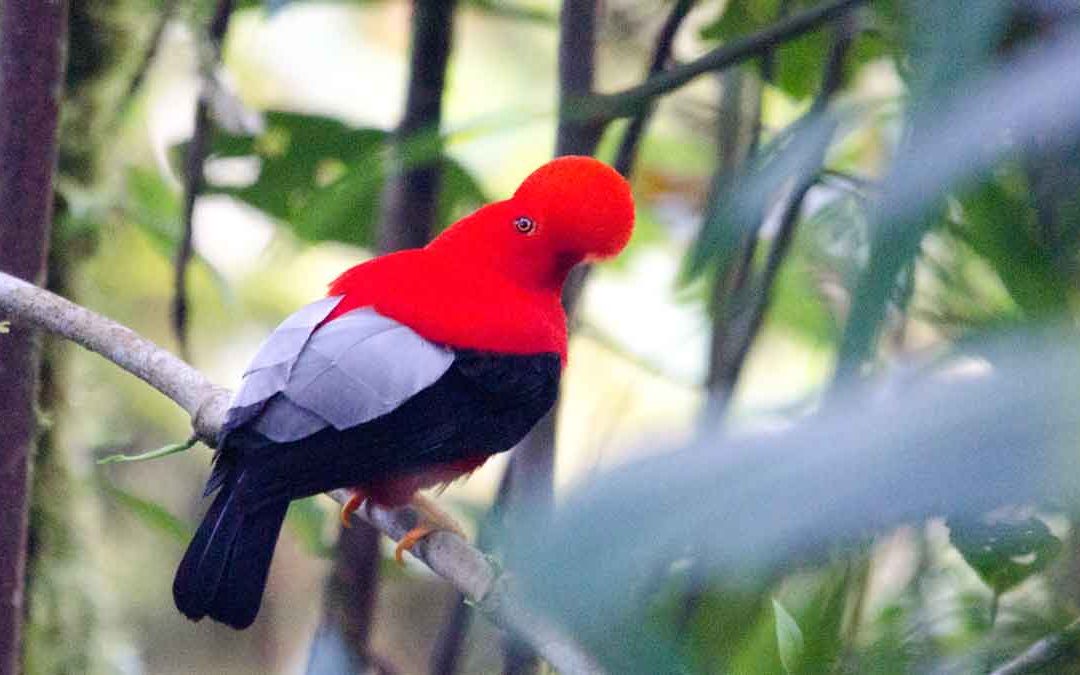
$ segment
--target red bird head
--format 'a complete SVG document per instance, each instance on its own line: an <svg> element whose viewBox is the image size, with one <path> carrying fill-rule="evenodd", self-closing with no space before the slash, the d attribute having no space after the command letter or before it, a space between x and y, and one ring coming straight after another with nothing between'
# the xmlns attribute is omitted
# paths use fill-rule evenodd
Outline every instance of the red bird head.
<svg viewBox="0 0 1080 675"><path fill-rule="evenodd" d="M468 257L500 270L512 281L529 288L558 291L571 268L583 261L614 256L624 248L631 236L634 219L634 206L629 185L616 171L591 157L564 156L545 164L528 176L510 199L487 206L456 224L434 242L432 247L443 247L456 241L468 246Z"/></svg>

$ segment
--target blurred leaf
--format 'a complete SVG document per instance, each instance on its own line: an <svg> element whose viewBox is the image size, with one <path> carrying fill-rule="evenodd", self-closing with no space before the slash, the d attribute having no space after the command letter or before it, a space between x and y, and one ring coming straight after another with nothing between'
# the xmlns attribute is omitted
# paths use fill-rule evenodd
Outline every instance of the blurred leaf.
<svg viewBox="0 0 1080 675"><path fill-rule="evenodd" d="M199 441L193 437L182 443L166 445L160 448L135 455L116 454L108 456L97 461L97 465L105 465L117 463L123 463L144 461L157 459L189 450Z"/></svg>
<svg viewBox="0 0 1080 675"><path fill-rule="evenodd" d="M361 246L370 246L373 242L378 210L378 196L382 180L381 151L388 135L384 131L367 128L354 128L332 118L281 111L265 112L265 130L257 135L232 134L219 130L214 135L210 155L212 159L241 158L258 160L257 178L248 184L238 186L213 182L209 175L206 191L233 196L292 226L299 237L309 241L334 240ZM187 144L179 147L178 156L182 156Z"/></svg>
<svg viewBox="0 0 1080 675"><path fill-rule="evenodd" d="M837 124L837 119L830 113L803 116L770 141L744 171L734 175L717 177L699 234L687 254L682 273L683 284L694 281L708 271L726 277L739 249L739 243L749 232L756 232L793 177L801 177L819 171L824 153L832 140Z"/></svg>
<svg viewBox="0 0 1080 675"><path fill-rule="evenodd" d="M1042 571L1055 559L1062 547L1061 541L1053 535L1044 522L1037 517L1009 520L991 520L958 517L949 519L950 540L971 567L996 594L1001 594L1015 587L1029 577Z"/></svg>
<svg viewBox="0 0 1080 675"><path fill-rule="evenodd" d="M175 188L165 181L155 169L133 166L127 170L126 193L130 219L145 232L164 255L172 255L180 235L180 194Z"/></svg>
<svg viewBox="0 0 1080 675"><path fill-rule="evenodd" d="M777 599L773 597L772 604L775 622L775 628L779 657L786 673L790 675L799 671L802 660L805 644L802 632L798 624Z"/></svg>
<svg viewBox="0 0 1080 675"><path fill-rule="evenodd" d="M531 599L563 621L616 672L638 673L631 650L613 645L605 636L610 626L633 624L641 600L627 591L644 570L662 569L691 545L707 575L750 589L796 560L803 566L875 531L945 513L966 514L988 512L1004 504L1049 502L1080 512L1080 424L1076 424L1080 402L1080 349L1070 333L1017 336L987 350L992 375L950 379L927 377L905 385L901 396L859 388L840 394L825 411L785 429L754 437L708 437L683 450L659 453L599 475L565 499L553 522L512 541L510 567L529 591ZM840 614L830 599L821 603L822 627ZM799 617L809 649L811 635L803 618ZM709 536L702 536L702 523L709 523ZM820 655L835 647L822 644Z"/></svg>
<svg viewBox="0 0 1080 675"><path fill-rule="evenodd" d="M781 267L774 284L768 320L791 331L817 345L833 345L841 333L836 317L817 288L819 284L813 267L802 253L794 250Z"/></svg>
<svg viewBox="0 0 1080 675"><path fill-rule="evenodd" d="M823 69L831 43L830 31L826 26L783 44L775 50L775 80L773 84L794 98L803 99L815 93L820 87ZM699 31L704 40L730 41L762 30L780 19L781 0L732 0L725 3L721 15ZM881 30L870 34L862 34L855 41L844 69L851 73L870 60L884 56L889 50ZM790 1L788 15L819 4L821 0Z"/></svg>
<svg viewBox="0 0 1080 675"><path fill-rule="evenodd" d="M193 531L187 523L173 515L161 505L133 494L102 480L101 486L105 493L150 528L163 533L181 543L186 544L192 537Z"/></svg>
<svg viewBox="0 0 1080 675"><path fill-rule="evenodd" d="M934 112L914 116L912 133L882 184L887 188L876 209L868 266L855 291L840 354L839 379L848 378L872 358L886 309L901 274L918 254L924 236L940 218L942 199L948 191L965 189L986 176L992 165L1006 155L1038 143L1043 147L1073 142L1080 131L1080 70L1074 67L1080 55L1080 30L1065 31L989 74L956 85L915 104L918 110Z"/></svg>
<svg viewBox="0 0 1080 675"><path fill-rule="evenodd" d="M180 240L181 196L179 191L154 169L133 166L128 168L126 176L126 191L127 219L147 237L161 256L171 260ZM218 290L225 295L231 294L231 287L219 270L195 250L194 259L208 271Z"/></svg>
<svg viewBox="0 0 1080 675"><path fill-rule="evenodd" d="M9 334L11 329L11 322L8 320L0 321L0 335Z"/></svg>
<svg viewBox="0 0 1080 675"><path fill-rule="evenodd" d="M290 502L287 515L288 521L302 544L309 554L320 558L329 559L333 557L334 547L326 541L326 531L328 512L317 503L318 496L315 496Z"/></svg>
<svg viewBox="0 0 1080 675"><path fill-rule="evenodd" d="M967 226L963 231L963 239L993 267L1017 304L1030 317L1053 315L1068 308L1069 285L1055 266L1050 255L1033 237L1033 215L1025 200L1009 194L997 181L991 181L961 202Z"/></svg>
<svg viewBox="0 0 1080 675"><path fill-rule="evenodd" d="M208 181L207 192L230 195L262 210L288 227L301 239L311 242L334 241L365 247L374 246L387 168L384 155L390 135L380 129L354 128L332 118L281 111L265 112L265 131L256 135L237 135L220 131L214 136L211 159L247 159L257 161L257 176L250 183L239 185ZM442 159L444 171L439 210L440 228L481 205L487 200L478 183L458 161L444 155ZM429 139L422 135L404 142L405 168L437 160L442 147L437 138Z"/></svg>

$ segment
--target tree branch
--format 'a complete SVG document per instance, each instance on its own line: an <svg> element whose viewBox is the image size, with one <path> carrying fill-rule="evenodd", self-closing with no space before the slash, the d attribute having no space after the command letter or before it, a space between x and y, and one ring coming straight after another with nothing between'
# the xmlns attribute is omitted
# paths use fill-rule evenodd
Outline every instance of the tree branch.
<svg viewBox="0 0 1080 675"><path fill-rule="evenodd" d="M577 98L563 101L563 114L577 120L587 120L596 125L601 125L613 119L633 116L653 100L678 88L702 74L723 69L768 52L784 43L795 39L846 13L867 0L836 0L788 17L759 32L720 47L695 60L663 72L634 87L616 93Z"/></svg>
<svg viewBox="0 0 1080 675"><path fill-rule="evenodd" d="M647 77L656 75L664 70L671 58L676 33L697 0L676 0L657 37ZM619 173L628 178L632 172L641 139L653 113L653 105L647 105L640 113L631 120L624 133L613 166Z"/></svg>
<svg viewBox="0 0 1080 675"><path fill-rule="evenodd" d="M209 151L212 132L212 122L210 118L210 101L213 72L220 60L220 52L233 7L233 0L219 0L208 28L208 35L212 54L205 65L201 68L202 80L196 109L193 134L185 158L185 174L181 229L174 265L174 295L171 307L171 322L182 356L188 358L187 324L188 308L186 285L187 272L193 253L193 218L195 204L204 187L204 163Z"/></svg>
<svg viewBox="0 0 1080 675"><path fill-rule="evenodd" d="M16 323L28 324L72 341L102 356L143 380L170 398L191 415L196 435L212 447L225 416L230 392L210 382L202 373L128 328L40 288L0 272L0 309ZM557 626L528 608L518 599L505 578L483 553L452 533L436 532L418 543L411 551L433 571L449 581L497 624L517 635L561 673L603 673L603 669ZM358 511L356 515L397 541L418 522L419 515L411 508L390 510L369 506ZM336 502L343 503L350 497L346 489L329 493Z"/></svg>
<svg viewBox="0 0 1080 675"><path fill-rule="evenodd" d="M789 195L780 216L778 227L759 279L752 282L746 292L747 298L734 298L734 310L729 317L729 325L719 345L720 349L716 372L710 374L710 414L722 415L734 389L753 343L758 335L771 299L773 288L781 266L788 252L804 199L812 186L816 183L835 129L834 123L821 137L819 145L809 157ZM794 123L800 125L812 116L821 116L842 84L845 61L855 35L855 23L849 14L838 21L829 55L825 64L821 89L805 118Z"/></svg>
<svg viewBox="0 0 1080 675"><path fill-rule="evenodd" d="M1019 675L1027 673L1044 672L1048 667L1062 659L1075 655L1080 641L1080 619L1074 621L1060 631L1050 635L1036 642L1021 654L992 671L989 675Z"/></svg>

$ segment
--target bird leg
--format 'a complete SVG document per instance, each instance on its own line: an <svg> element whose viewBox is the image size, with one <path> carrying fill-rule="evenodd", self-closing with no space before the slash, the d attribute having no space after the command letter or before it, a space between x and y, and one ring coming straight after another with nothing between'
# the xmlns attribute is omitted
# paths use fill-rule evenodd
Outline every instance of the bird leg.
<svg viewBox="0 0 1080 675"><path fill-rule="evenodd" d="M347 502L342 505L340 513L340 520L343 527L347 528L351 528L351 515L358 510L366 498L366 494L358 488L354 488L350 490L352 495Z"/></svg>
<svg viewBox="0 0 1080 675"><path fill-rule="evenodd" d="M410 551L421 540L430 534L437 531L449 531L467 540L467 536L453 518L442 509L433 501L418 493L412 497L411 504L420 515L420 521L399 540L395 549L395 560L400 564L404 564L403 556L405 551Z"/></svg>

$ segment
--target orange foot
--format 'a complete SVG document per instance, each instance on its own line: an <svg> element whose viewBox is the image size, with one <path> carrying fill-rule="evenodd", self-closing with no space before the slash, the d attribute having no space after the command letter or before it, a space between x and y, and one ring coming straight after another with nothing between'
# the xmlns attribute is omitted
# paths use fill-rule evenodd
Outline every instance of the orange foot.
<svg viewBox="0 0 1080 675"><path fill-rule="evenodd" d="M366 498L365 494L360 489L352 489L352 494L348 501L342 507L340 513L340 518L342 526L346 528L351 528L351 522L350 518L352 514L360 508Z"/></svg>
<svg viewBox="0 0 1080 675"><path fill-rule="evenodd" d="M416 494L412 500L412 506L421 514L421 520L417 526L407 532L399 541L395 549L395 560L400 564L404 564L404 551L410 551L421 540L432 533L438 531L449 531L467 540L466 535L458 524L446 513L433 502L422 495Z"/></svg>

